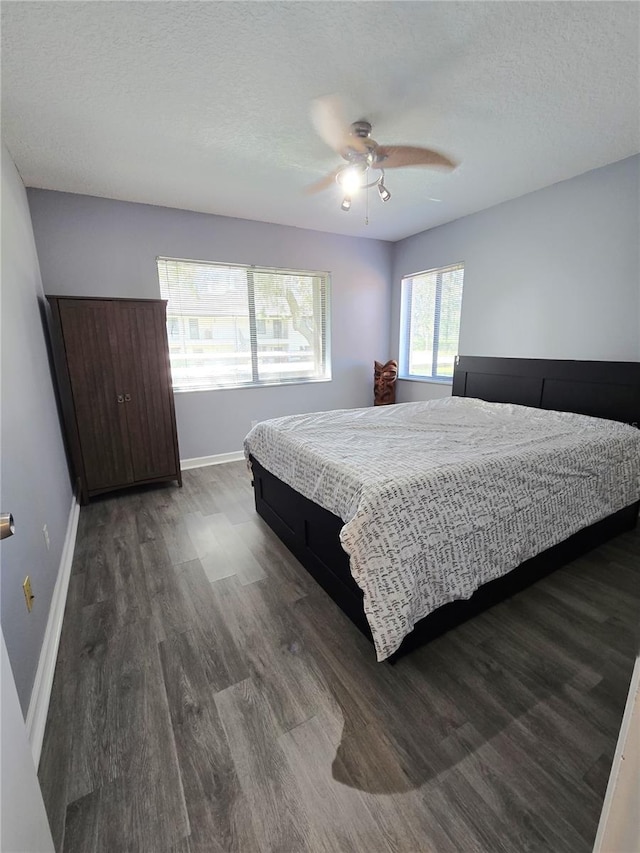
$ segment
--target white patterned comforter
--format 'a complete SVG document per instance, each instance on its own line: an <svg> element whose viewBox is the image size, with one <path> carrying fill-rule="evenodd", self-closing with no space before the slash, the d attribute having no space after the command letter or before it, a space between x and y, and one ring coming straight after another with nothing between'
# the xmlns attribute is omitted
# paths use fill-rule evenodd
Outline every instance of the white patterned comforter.
<svg viewBox="0 0 640 853"><path fill-rule="evenodd" d="M364 593L364 607L372 632L379 661L391 655L418 620L448 601L469 598L478 587L583 528L640 499L640 431L624 424L568 413L551 412L508 404L493 404L474 399L453 397L434 401L291 416L258 423L245 439L245 454L252 454L266 469L305 496L345 520L340 539L350 558L351 573Z"/></svg>

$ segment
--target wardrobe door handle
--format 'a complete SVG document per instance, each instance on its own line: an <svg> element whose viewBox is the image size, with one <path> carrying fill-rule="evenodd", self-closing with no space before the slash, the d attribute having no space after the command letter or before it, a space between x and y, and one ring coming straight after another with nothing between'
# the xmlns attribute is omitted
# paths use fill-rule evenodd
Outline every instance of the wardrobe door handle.
<svg viewBox="0 0 640 853"><path fill-rule="evenodd" d="M124 397L125 402L130 402L131 400L131 395L129 394L125 394Z"/></svg>
<svg viewBox="0 0 640 853"><path fill-rule="evenodd" d="M124 400L124 396L122 394L118 394L120 395L117 395L117 401L118 403L122 403L126 400Z"/></svg>

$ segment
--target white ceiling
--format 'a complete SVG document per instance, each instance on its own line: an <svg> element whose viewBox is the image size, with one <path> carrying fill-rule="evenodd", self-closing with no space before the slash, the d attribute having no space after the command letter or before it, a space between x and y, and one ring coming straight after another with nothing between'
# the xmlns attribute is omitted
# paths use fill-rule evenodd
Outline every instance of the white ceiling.
<svg viewBox="0 0 640 853"><path fill-rule="evenodd" d="M339 233L395 240L640 152L640 3L632 2L107 2L2 2L3 137L27 185L286 224ZM309 99L336 91L346 96L350 119L370 118L379 143L433 146L462 161L452 175L414 168L388 171L386 182L394 197L385 206L371 193L369 226L364 225L364 203L355 203L348 214L340 210L338 187L310 198L301 189L342 162L315 134L309 118Z"/></svg>

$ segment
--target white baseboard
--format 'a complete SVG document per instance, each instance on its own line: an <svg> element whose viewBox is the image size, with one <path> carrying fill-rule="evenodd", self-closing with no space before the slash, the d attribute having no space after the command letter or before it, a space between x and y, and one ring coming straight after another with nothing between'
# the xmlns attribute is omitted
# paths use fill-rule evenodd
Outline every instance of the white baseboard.
<svg viewBox="0 0 640 853"><path fill-rule="evenodd" d="M43 740L54 675L75 546L80 509L80 505L75 494L71 506L65 538L46 628L26 719L26 727L35 767L38 767Z"/></svg>
<svg viewBox="0 0 640 853"><path fill-rule="evenodd" d="M234 452L226 453L202 457L197 457L180 460L181 470L185 470L236 461L241 461L245 458L243 451L238 451Z"/></svg>

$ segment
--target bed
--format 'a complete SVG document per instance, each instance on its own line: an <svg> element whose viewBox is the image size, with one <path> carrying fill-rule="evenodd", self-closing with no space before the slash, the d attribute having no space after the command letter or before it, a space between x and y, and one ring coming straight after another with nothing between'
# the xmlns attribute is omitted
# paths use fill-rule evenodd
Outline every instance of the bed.
<svg viewBox="0 0 640 853"><path fill-rule="evenodd" d="M640 422L640 364L459 357L455 368L452 399L429 403L299 416L261 423L246 437L245 450L252 466L257 511L351 619L374 642L379 660L393 659L512 594L575 556L636 524L640 494L640 432L631 428Z"/></svg>

